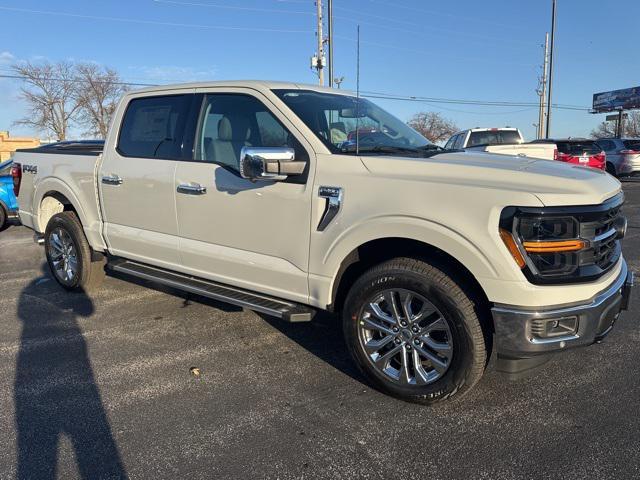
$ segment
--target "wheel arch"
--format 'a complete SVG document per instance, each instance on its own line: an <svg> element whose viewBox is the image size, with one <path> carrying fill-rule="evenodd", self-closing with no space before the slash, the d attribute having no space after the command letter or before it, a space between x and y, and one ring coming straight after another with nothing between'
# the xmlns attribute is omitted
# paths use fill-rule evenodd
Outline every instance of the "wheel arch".
<svg viewBox="0 0 640 480"><path fill-rule="evenodd" d="M467 290L485 306L489 306L489 300L482 286L470 269L448 252L438 247L420 240L401 237L386 237L368 241L350 251L341 263L332 283L330 310L336 311L340 310L348 292L348 288L358 276L372 266L399 256L415 258L431 262L455 275Z"/></svg>

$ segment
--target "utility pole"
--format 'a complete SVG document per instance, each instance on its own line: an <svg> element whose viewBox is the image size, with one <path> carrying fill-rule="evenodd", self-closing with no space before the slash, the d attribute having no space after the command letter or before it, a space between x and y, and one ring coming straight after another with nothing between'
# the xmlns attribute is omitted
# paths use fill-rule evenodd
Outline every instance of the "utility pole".
<svg viewBox="0 0 640 480"><path fill-rule="evenodd" d="M319 83L320 86L324 86L324 75L323 70L325 61L324 50L323 23L323 15L322 0L316 0L317 12L317 38L318 48L316 62L316 68L318 73Z"/></svg>
<svg viewBox="0 0 640 480"><path fill-rule="evenodd" d="M546 138L550 138L550 133L552 113L552 92L553 78L554 56L555 37L556 19L556 0L552 0L552 15L551 38L551 43L549 57L549 70L547 100L547 112L545 136Z"/></svg>
<svg viewBox="0 0 640 480"><path fill-rule="evenodd" d="M329 87L333 88L334 78L333 79L334 71L334 62L333 27L333 0L327 0L328 2L327 6L328 20L328 52L329 56L328 67L329 83Z"/></svg>
<svg viewBox="0 0 640 480"><path fill-rule="evenodd" d="M545 102L547 93L549 49L549 34L548 31L545 35L543 70L540 89L538 93L540 98L538 126L538 133L537 138L540 139L544 137L546 129L545 128L546 119L547 115Z"/></svg>

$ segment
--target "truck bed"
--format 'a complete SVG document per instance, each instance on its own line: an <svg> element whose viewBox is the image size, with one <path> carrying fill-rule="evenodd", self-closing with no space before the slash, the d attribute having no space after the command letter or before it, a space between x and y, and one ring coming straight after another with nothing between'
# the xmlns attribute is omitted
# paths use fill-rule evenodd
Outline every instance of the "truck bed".
<svg viewBox="0 0 640 480"><path fill-rule="evenodd" d="M22 223L37 233L44 233L49 217L72 204L79 216L87 236L98 249L104 245L101 233L101 226L96 177L96 170L104 145L104 141L83 141L71 142L67 141L44 145L38 148L18 150L14 156L14 162L21 165L22 179L20 183L19 214ZM44 197L51 197L50 192L56 192L55 196L43 202Z"/></svg>
<svg viewBox="0 0 640 480"><path fill-rule="evenodd" d="M39 147L28 149L20 149L16 152L31 153L58 154L94 155L98 155L103 152L104 144L104 140L83 140L81 141L64 141L43 145Z"/></svg>

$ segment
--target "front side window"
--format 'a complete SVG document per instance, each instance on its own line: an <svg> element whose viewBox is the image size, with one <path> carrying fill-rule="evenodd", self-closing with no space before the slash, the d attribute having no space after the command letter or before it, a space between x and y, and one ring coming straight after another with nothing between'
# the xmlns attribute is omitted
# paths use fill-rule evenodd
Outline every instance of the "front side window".
<svg viewBox="0 0 640 480"><path fill-rule="evenodd" d="M454 143L454 149L460 149L464 148L464 143L466 136L466 132L464 132L457 135L455 140Z"/></svg>
<svg viewBox="0 0 640 480"><path fill-rule="evenodd" d="M241 94L211 94L206 96L202 108L195 146L195 160L217 163L237 171L239 170L240 154L243 147L290 147L296 149L296 159L303 160L308 158L306 152L295 138L268 109L264 104L254 97Z"/></svg>
<svg viewBox="0 0 640 480"><path fill-rule="evenodd" d="M446 149L453 149L454 144L457 137L455 134L454 136L450 137L445 146Z"/></svg>
<svg viewBox="0 0 640 480"><path fill-rule="evenodd" d="M166 96L136 98L129 103L123 119L118 142L118 150L122 155L132 157L170 159L179 159L182 155L181 149L183 141L183 135L190 105L193 95L172 95Z"/></svg>
<svg viewBox="0 0 640 480"><path fill-rule="evenodd" d="M304 90L285 90L277 89L273 92L303 121L327 147L332 153L355 153L357 144L360 152L394 153L399 152L419 152L434 147L429 141L403 122L366 99L346 95Z"/></svg>

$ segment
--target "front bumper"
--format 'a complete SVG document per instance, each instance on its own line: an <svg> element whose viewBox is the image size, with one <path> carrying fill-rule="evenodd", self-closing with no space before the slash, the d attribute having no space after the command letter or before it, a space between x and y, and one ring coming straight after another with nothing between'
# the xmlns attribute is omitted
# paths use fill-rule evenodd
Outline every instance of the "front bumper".
<svg viewBox="0 0 640 480"><path fill-rule="evenodd" d="M545 354L564 350L573 347L589 345L601 340L609 333L622 311L627 309L634 278L633 273L628 270L626 263L623 259L621 273L612 284L587 303L562 305L546 309L535 309L515 307L504 305L496 305L492 310L495 328L497 353L499 358L515 360L536 358Z"/></svg>

